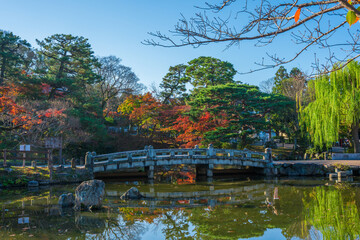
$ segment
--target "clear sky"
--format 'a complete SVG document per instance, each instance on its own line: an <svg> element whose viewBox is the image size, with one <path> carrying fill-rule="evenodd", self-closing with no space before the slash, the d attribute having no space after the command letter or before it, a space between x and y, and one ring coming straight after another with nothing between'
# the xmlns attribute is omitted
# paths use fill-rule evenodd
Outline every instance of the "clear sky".
<svg viewBox="0 0 360 240"><path fill-rule="evenodd" d="M173 27L181 16L181 13L188 17L199 11L193 5L201 5L204 1L193 0L54 0L0 0L1 11L0 16L0 29L11 31L30 42L32 46L37 47L35 39L42 39L53 34L60 33L71 34L88 38L96 55L101 56L115 55L123 60L122 64L131 67L143 83L148 86L153 82L159 84L170 66L187 62L199 56L212 56L232 63L237 71L244 72L257 67L253 63L264 58L267 51L280 54L295 52L295 48L289 46L286 38L280 39L268 48L254 47L254 43L247 43L225 50L226 45L218 44L206 46L195 49L191 47L179 48L164 48L141 45L142 40L149 38L148 32L160 30L165 33ZM256 85L260 82L274 76L276 68L246 75L237 74L236 79L247 83ZM289 71L293 67L298 67L306 72L310 70L309 62L313 61L313 53L310 52L301 57L298 61L286 66Z"/></svg>

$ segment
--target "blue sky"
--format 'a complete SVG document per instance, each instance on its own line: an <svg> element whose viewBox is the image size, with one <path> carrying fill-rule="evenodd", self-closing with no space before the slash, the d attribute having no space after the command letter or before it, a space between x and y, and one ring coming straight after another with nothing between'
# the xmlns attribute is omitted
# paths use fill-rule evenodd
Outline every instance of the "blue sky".
<svg viewBox="0 0 360 240"><path fill-rule="evenodd" d="M187 62L199 56L212 56L232 63L237 71L244 72L257 67L253 63L262 59L268 51L284 55L297 51L286 37L278 40L269 47L265 48L254 47L253 41L225 50L226 44L216 44L202 47L195 49L191 47L177 48L164 48L141 45L142 40L149 38L148 32L160 30L165 33L173 27L182 14L189 17L199 10L192 6L201 5L204 1L186 0L64 0L0 0L1 11L0 18L0 29L9 30L30 42L33 46L37 47L35 39L42 39L53 34L59 33L72 34L88 38L96 55L101 56L114 55L121 58L124 65L131 67L145 85L149 86L152 82L159 84L170 66ZM243 82L255 85L275 75L276 68L264 71L243 75L237 74L235 78ZM309 62L313 61L313 52L307 52L299 60L285 67L289 70L293 67L298 67L306 72L311 70ZM234 14L231 10L228 14Z"/></svg>

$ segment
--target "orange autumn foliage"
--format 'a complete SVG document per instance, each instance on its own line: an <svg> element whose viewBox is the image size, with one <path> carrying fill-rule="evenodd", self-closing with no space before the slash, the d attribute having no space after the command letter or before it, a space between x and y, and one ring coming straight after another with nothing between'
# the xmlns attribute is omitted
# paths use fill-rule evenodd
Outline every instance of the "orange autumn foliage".
<svg viewBox="0 0 360 240"><path fill-rule="evenodd" d="M130 120L139 125L148 127L147 126L156 124L156 119L158 115L159 109L162 105L157 99L153 97L151 93L147 93L142 95L131 95L119 106L118 111L123 115L128 116Z"/></svg>
<svg viewBox="0 0 360 240"><path fill-rule="evenodd" d="M196 174L193 172L179 172L179 173L181 176L181 178L179 178L176 180L177 184L181 185L182 184L194 184L196 179Z"/></svg>
<svg viewBox="0 0 360 240"><path fill-rule="evenodd" d="M13 86L9 87L7 86L5 87L0 87L0 113L6 113L10 115L15 116L21 113L25 112L25 110L23 107L19 106L15 103L15 100L19 93L17 88Z"/></svg>
<svg viewBox="0 0 360 240"><path fill-rule="evenodd" d="M296 22L298 22L300 16L301 10L301 8L298 8L294 16L295 23Z"/></svg>
<svg viewBox="0 0 360 240"><path fill-rule="evenodd" d="M200 144L201 141L205 133L214 130L218 127L227 125L227 121L216 118L208 112L204 112L200 117L193 121L189 116L182 116L178 117L173 128L175 130L180 133L176 138L177 142L181 143L181 147L192 148L196 145Z"/></svg>
<svg viewBox="0 0 360 240"><path fill-rule="evenodd" d="M35 125L42 124L46 118L55 118L64 116L64 109L60 110L54 109L50 109L39 111L34 112L26 109L22 106L16 103L16 99L21 92L16 86L0 86L0 114L2 121L6 126L1 126L5 129L12 130L10 129L22 128L28 130ZM8 123L7 125L4 123Z"/></svg>

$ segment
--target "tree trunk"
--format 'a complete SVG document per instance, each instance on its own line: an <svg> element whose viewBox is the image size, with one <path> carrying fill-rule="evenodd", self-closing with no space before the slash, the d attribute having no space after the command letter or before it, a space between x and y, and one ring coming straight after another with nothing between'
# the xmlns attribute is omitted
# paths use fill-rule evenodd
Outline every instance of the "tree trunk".
<svg viewBox="0 0 360 240"><path fill-rule="evenodd" d="M5 73L6 59L4 56L3 58L0 74L0 85L3 85Z"/></svg>
<svg viewBox="0 0 360 240"><path fill-rule="evenodd" d="M360 149L359 136L359 124L357 121L352 127L352 136L354 151L354 153L360 153Z"/></svg>

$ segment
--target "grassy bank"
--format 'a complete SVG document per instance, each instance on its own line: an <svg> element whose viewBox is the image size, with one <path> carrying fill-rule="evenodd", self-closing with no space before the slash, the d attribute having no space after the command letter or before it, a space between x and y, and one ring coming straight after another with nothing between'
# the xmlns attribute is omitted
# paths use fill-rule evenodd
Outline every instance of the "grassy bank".
<svg viewBox="0 0 360 240"><path fill-rule="evenodd" d="M12 167L6 168L0 168L0 186L5 188L10 187L26 187L29 181L38 181L41 185L41 183L48 184L63 184L83 181L91 179L92 175L87 171L83 168L71 169L73 168L55 168L53 171L52 179L50 179L50 170L46 167L37 167L36 169L32 167Z"/></svg>

